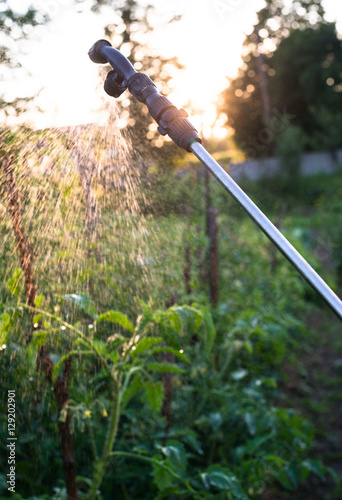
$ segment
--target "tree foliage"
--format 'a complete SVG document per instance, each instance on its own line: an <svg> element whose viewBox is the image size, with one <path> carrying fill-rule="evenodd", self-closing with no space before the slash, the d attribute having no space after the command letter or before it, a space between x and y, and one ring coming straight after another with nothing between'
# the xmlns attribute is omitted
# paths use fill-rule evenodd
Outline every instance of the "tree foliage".
<svg viewBox="0 0 342 500"><path fill-rule="evenodd" d="M0 64L4 67L3 71L6 75L10 70L14 70L20 66L18 59L17 46L20 41L27 38L31 29L47 19L39 13L32 7L27 8L24 12L19 12L11 8L9 0L0 0L0 29L3 34L0 46ZM5 96L0 96L0 109L7 115L13 111L18 114L26 110L27 104L32 98L28 97L18 98L8 101Z"/></svg>
<svg viewBox="0 0 342 500"><path fill-rule="evenodd" d="M245 500L259 497L266 487L295 490L312 472L320 477L332 471L318 461L310 460L308 454L313 438L313 427L297 412L284 406L284 395L280 383L282 362L293 357L295 346L305 341L303 284L284 261L270 271L268 250L263 235L243 221L241 210L223 196L219 184L212 196L220 210L220 297L216 309L211 307L199 275L200 250L209 245L203 229L199 234L197 229L204 222L203 184L197 183L197 212L186 225L179 213L145 219L132 205L118 202L125 195L122 184L97 184L99 216L99 239L90 247L98 250L102 260L88 259L89 237L85 228L86 206L80 180L74 169L83 156L69 153L67 137L52 131L2 133L2 140L15 162L14 169L22 202L24 223L35 258L34 263L39 296L35 300L35 322L41 323L42 329L32 329L22 272L18 271L17 250L5 204L1 204L0 233L3 243L0 261L3 285L0 289L0 348L3 394L0 403L2 433L6 435L7 418L6 389L16 389L18 440L16 450L19 491L16 498L61 500L66 498L58 431L60 424L69 422L76 453L79 498L94 500L99 489L104 500L111 499L194 498ZM50 383L37 367L37 355L42 348L49 351L52 363L51 383L63 378L63 366L70 360L69 397L56 416L56 404ZM186 294L183 280L184 230L187 235L191 256L191 295ZM161 409L166 398L165 377L172 376L170 427ZM5 470L0 473L0 497L8 498ZM192 177L172 181L172 190L177 181L193 192L194 181ZM166 301L173 295L178 298L177 304L165 308ZM32 333L32 341L26 346L25 338L28 328ZM88 277L93 281L91 297L87 293ZM1 460L7 462L6 448L0 451Z"/></svg>
<svg viewBox="0 0 342 500"><path fill-rule="evenodd" d="M322 24L317 28L308 28L304 30L295 30L290 37L283 40L274 54L273 63L276 74L272 80L271 89L274 101L287 108L288 112L294 115L294 123L300 126L307 136L310 149L321 149L325 147L329 148L342 146L341 134L336 129L342 122L341 94L342 90L342 42L338 39L335 24Z"/></svg>
<svg viewBox="0 0 342 500"><path fill-rule="evenodd" d="M237 142L248 156L263 156L269 152L267 146L271 141L277 141L277 133L284 131L287 125L279 123L280 114L286 116L292 125L298 126L309 139L306 143L309 149L318 149L341 146L340 135L336 134L336 129L341 122L340 108L342 45L337 35L335 25L325 22L323 9L320 2L308 1L294 2L291 9L287 9L281 1L269 0L265 8L258 13L258 21L252 33L246 37L243 63L236 78L232 79L229 86L223 94L223 109L228 115L228 125L234 129ZM269 117L265 116L264 93L269 102ZM266 80L266 90L261 87Z"/></svg>
<svg viewBox="0 0 342 500"><path fill-rule="evenodd" d="M122 52L129 60L137 71L147 73L157 86L159 92L167 96L170 92L169 83L175 72L182 67L176 57L166 58L150 45L149 35L154 28L153 17L157 9L150 5L143 6L137 0L124 0L117 2L110 0L96 0L93 5L93 10L97 11L106 6L115 6L115 13L111 23L104 28L106 38L110 40L113 46ZM118 99L119 116L128 131L134 138L135 152L138 153L143 150L146 156L146 144L149 140L156 147L158 157L164 160L182 152L172 143L166 144L158 132L156 123L149 114L146 107L131 96L128 91ZM166 24L177 21L179 17L171 15ZM163 145L163 151L157 149Z"/></svg>

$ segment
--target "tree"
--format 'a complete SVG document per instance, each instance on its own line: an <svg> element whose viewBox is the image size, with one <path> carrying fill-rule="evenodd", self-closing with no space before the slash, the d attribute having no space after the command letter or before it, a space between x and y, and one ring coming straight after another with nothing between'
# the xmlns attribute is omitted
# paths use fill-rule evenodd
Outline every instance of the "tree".
<svg viewBox="0 0 342 500"><path fill-rule="evenodd" d="M295 30L288 38L283 40L274 54L273 63L275 74L271 82L272 94L274 101L281 109L286 106L289 113L293 115L293 124L299 126L308 138L308 147L313 150L338 147L342 146L341 134L335 131L342 122L341 93L342 89L342 42L338 39L335 24L322 24L317 28L308 28L304 30Z"/></svg>
<svg viewBox="0 0 342 500"><path fill-rule="evenodd" d="M129 60L137 71L147 73L152 79L162 94L167 96L170 92L169 83L175 71L182 67L175 57L167 60L148 44L148 35L153 29L152 15L155 10L150 4L143 8L137 0L124 0L117 2L110 0L94 0L93 10L97 11L107 5L115 4L115 11L116 17L113 23L105 27L105 36L111 41L112 45L123 53ZM132 97L129 93L125 92L118 100L118 117L125 125L129 133L134 139L134 149L138 156L143 150L146 157L146 142L150 141L153 146L159 147L163 145L163 160L175 155L180 156L181 150L172 143L165 144L158 132L156 123L150 116L145 106ZM179 17L171 17L166 24L177 21ZM158 158L161 158L161 151L158 151Z"/></svg>
<svg viewBox="0 0 342 500"><path fill-rule="evenodd" d="M1 32L5 35L0 46L0 64L4 67L6 71L14 70L21 66L17 59L15 48L19 41L28 37L30 27L36 26L47 19L37 12L34 8L30 7L24 13L20 13L10 8L8 0L0 0L0 24ZM33 99L31 97L17 98L11 101L7 101L5 97L0 95L0 108L6 117L13 111L17 114L25 111L28 102Z"/></svg>
<svg viewBox="0 0 342 500"><path fill-rule="evenodd" d="M222 109L228 116L227 124L235 130L235 136L238 143L248 156L263 156L269 153L277 132L284 130L290 116L294 123L302 128L305 133L314 134L313 126L322 127L313 109L317 107L317 101L323 99L325 109L336 109L336 101L339 97L338 75L340 71L341 43L336 36L335 25L324 22L324 10L319 1L308 1L294 2L291 8L286 8L281 0L268 0L265 8L258 12L258 21L252 33L245 38L244 46L243 63L236 78L230 80L230 85L224 92ZM314 146L311 142L311 147L320 148L319 143ZM325 120L332 120L327 116Z"/></svg>
<svg viewBox="0 0 342 500"><path fill-rule="evenodd" d="M285 5L287 3L282 0L266 0L266 6L257 13L258 19L252 34L246 37L245 45L248 49L249 53L256 48L263 52L269 52L273 44L276 46L294 30L299 29L304 29L310 26L316 27L324 21L325 12L320 0L293 0L291 6ZM256 29L262 40L262 41L255 45L257 41L254 34Z"/></svg>

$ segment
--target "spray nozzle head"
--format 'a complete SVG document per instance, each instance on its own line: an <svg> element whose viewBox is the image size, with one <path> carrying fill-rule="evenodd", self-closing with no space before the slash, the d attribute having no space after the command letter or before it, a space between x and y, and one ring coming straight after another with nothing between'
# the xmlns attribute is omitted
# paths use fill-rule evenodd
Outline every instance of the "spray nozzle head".
<svg viewBox="0 0 342 500"><path fill-rule="evenodd" d="M91 60L96 63L101 64L109 63L115 71L119 79L128 81L136 72L132 65L127 58L111 45L109 41L101 39L94 44L89 51L88 54Z"/></svg>
<svg viewBox="0 0 342 500"><path fill-rule="evenodd" d="M102 49L106 46L112 46L110 42L106 40L102 39L94 43L88 53L89 56L92 61L99 64L106 64L108 61L107 57L104 55Z"/></svg>
<svg viewBox="0 0 342 500"><path fill-rule="evenodd" d="M128 88L132 94L139 101L146 104L151 115L155 119L159 125L159 131L164 135L168 134L173 141L179 146L189 151L192 141L202 142L195 128L187 119L184 110L179 110L165 97L159 94L155 85L148 75L136 71L128 59L116 49L106 40L99 40L93 45L88 53L91 60L96 63L104 64L108 62L112 66L113 70L108 73L104 86L106 93L114 97L118 97Z"/></svg>
<svg viewBox="0 0 342 500"><path fill-rule="evenodd" d="M117 98L126 90L128 85L126 80L124 80L117 75L116 71L112 70L107 75L104 85L104 89L107 94L113 97Z"/></svg>

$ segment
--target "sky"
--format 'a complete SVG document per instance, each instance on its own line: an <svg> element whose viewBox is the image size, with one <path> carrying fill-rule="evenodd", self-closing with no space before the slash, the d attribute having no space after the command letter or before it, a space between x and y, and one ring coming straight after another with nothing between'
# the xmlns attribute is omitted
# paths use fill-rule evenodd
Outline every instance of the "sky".
<svg viewBox="0 0 342 500"><path fill-rule="evenodd" d="M73 0L10 0L13 7L22 10L31 3L42 15L48 14L51 19L47 25L35 28L30 39L21 46L23 71L17 73L14 80L9 74L0 87L0 93L4 92L8 99L40 92L37 101L43 112L31 114L30 119L37 128L88 123L102 120L99 110L102 98L108 98L99 84L98 67L89 60L87 53L91 45L97 40L104 37L103 27L115 21L115 11L107 7L102 15L92 13L85 7L82 13ZM215 100L227 84L227 76L233 76L241 63L240 55L245 33L249 32L256 19L256 12L265 5L263 0L174 0L170 3L163 0L149 0L155 7L154 30L150 37L150 45L168 57L176 56L186 68L173 82L174 90L171 97L177 107L185 107L190 102L192 108L198 110L196 119L208 124L212 123L216 115ZM337 0L323 0L328 20L337 22L338 30L342 34L342 11ZM179 22L167 25L171 13L183 15ZM220 124L219 120L216 131L219 135Z"/></svg>

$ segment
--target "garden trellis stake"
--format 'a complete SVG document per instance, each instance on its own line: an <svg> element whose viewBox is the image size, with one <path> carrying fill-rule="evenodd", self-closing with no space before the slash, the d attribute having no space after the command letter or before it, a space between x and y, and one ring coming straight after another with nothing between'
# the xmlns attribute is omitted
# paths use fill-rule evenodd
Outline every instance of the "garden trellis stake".
<svg viewBox="0 0 342 500"><path fill-rule="evenodd" d="M99 40L90 48L89 57L93 62L101 64L109 63L113 68L107 75L104 85L105 91L111 96L117 98L128 88L132 95L147 106L150 113L158 124L158 131L163 135L167 134L178 146L194 154L241 206L266 235L305 279L327 303L340 319L342 319L342 303L340 299L292 245L217 162L211 156L202 145L197 131L187 118L187 112L182 109L178 110L167 98L159 94L155 85L148 75L136 71L127 58L116 49L106 40Z"/></svg>

